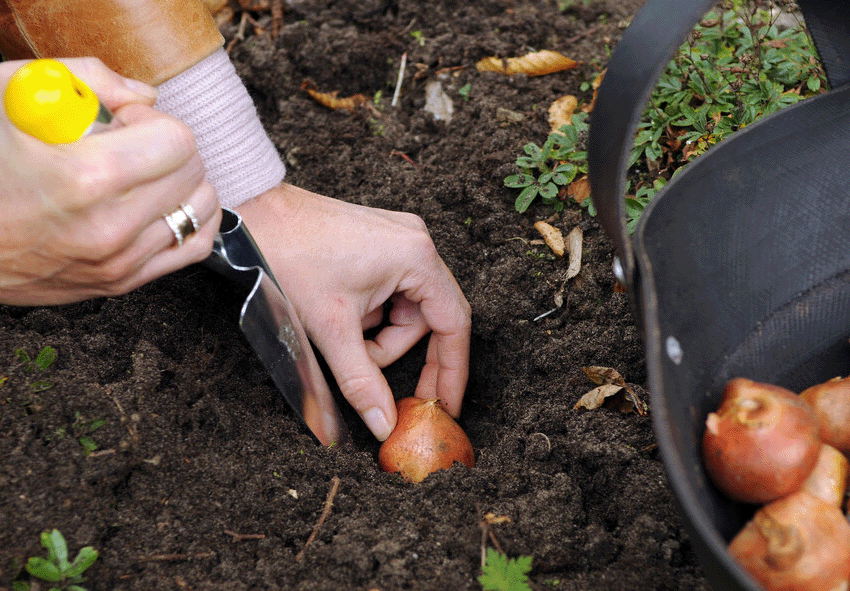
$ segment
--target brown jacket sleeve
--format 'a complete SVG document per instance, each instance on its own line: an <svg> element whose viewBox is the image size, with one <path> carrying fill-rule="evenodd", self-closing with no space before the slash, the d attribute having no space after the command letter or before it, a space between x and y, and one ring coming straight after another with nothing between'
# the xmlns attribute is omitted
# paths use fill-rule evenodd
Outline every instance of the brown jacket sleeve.
<svg viewBox="0 0 850 591"><path fill-rule="evenodd" d="M0 53L7 59L96 56L108 66L123 75L157 85L191 67L221 47L223 40L203 0L0 0Z"/></svg>

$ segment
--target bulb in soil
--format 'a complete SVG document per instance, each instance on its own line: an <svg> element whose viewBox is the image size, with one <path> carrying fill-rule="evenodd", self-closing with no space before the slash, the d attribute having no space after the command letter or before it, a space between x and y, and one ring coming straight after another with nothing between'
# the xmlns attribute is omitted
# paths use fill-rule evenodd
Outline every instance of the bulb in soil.
<svg viewBox="0 0 850 591"><path fill-rule="evenodd" d="M475 462L474 451L470 442L464 431L442 407L438 399L423 399L408 397L397 401L398 420L395 428L380 448L378 458L380 467L387 472L399 472L405 480L412 482L420 482L434 471L451 468L456 461L464 464L469 467L473 467Z"/></svg>
<svg viewBox="0 0 850 591"><path fill-rule="evenodd" d="M734 378L727 383L722 403L717 412L708 414L703 441L703 455L707 472L716 486L732 499L749 503L767 503L797 490L812 471L818 459L821 443L818 437L818 422L812 409L794 393L783 388L742 378Z"/></svg>
<svg viewBox="0 0 850 591"><path fill-rule="evenodd" d="M799 491L762 507L732 541L728 548L731 555L768 591L846 591L850 574L850 526L841 510L804 491Z"/></svg>

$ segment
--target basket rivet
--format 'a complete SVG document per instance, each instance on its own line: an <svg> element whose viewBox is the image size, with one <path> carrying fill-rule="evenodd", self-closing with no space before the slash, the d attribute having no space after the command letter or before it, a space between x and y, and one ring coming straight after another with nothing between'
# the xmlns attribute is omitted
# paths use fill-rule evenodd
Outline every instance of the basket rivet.
<svg viewBox="0 0 850 591"><path fill-rule="evenodd" d="M665 342L665 346L668 357L672 360L674 364L678 365L682 362L683 356L683 351L679 342L674 336L668 336Z"/></svg>
<svg viewBox="0 0 850 591"><path fill-rule="evenodd" d="M626 279L624 269L621 262L619 257L615 256L613 260L612 267L613 272L616 278L621 284L626 285Z"/></svg>

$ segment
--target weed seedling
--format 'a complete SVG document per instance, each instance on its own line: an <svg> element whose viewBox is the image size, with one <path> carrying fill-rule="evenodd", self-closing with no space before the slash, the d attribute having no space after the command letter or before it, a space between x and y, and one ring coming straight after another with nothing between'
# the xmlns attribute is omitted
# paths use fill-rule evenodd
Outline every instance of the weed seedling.
<svg viewBox="0 0 850 591"><path fill-rule="evenodd" d="M43 580L50 584L49 591L87 591L78 584L86 580L81 576L97 559L98 553L93 547L89 546L82 548L74 559L69 562L67 545L63 535L56 529L41 534L41 543L47 550L47 557L33 557L29 559L25 566L26 571L33 577ZM31 585L24 581L15 581L14 586L14 591L29 591Z"/></svg>
<svg viewBox="0 0 850 591"><path fill-rule="evenodd" d="M486 561L482 569L482 574L478 577L478 581L482 586L484 591L531 591L528 580L527 574L531 569L532 556L522 556L512 559L492 548L487 548Z"/></svg>
<svg viewBox="0 0 850 591"><path fill-rule="evenodd" d="M577 150L579 134L587 129L586 114L581 113L572 116L572 125L563 125L559 131L550 133L543 145L539 146L532 142L524 146L525 156L518 157L515 164L522 172L504 178L504 183L507 187L521 189L520 193L515 202L515 209L521 213L526 211L539 195L543 203L551 204L555 211L562 211L564 202L559 198L560 189L572 182L578 172L586 172L586 152Z"/></svg>
<svg viewBox="0 0 850 591"><path fill-rule="evenodd" d="M31 359L23 348L18 348L15 352L16 357L25 365L25 369L28 373L37 374L45 372L54 362L56 358L56 350L52 347L48 345L40 350L35 359ZM50 381L42 379L34 381L30 384L30 388L35 392L41 392L51 388L53 385Z"/></svg>

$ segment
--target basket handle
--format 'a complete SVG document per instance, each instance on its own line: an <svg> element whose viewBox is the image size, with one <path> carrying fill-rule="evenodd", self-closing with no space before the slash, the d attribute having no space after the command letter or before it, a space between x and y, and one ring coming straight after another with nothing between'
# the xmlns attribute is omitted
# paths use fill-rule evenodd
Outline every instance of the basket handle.
<svg viewBox="0 0 850 591"><path fill-rule="evenodd" d="M615 272L619 280L633 289L636 277L636 267L633 247L625 219L625 185L628 161L638 123L651 93L664 70L687 35L714 4L716 0L649 0L634 18L612 54L591 115L588 143L588 166L592 197L601 224L616 246ZM835 88L850 82L850 14L845 3L834 0L799 0L807 26L820 56L831 87Z"/></svg>

